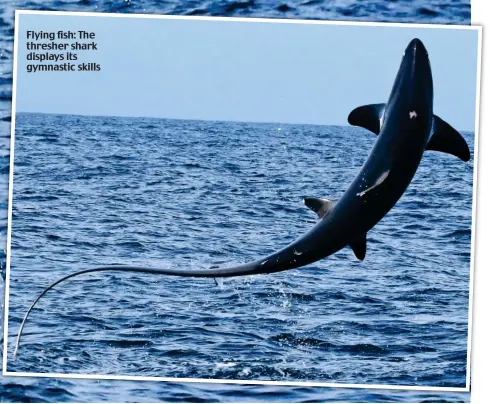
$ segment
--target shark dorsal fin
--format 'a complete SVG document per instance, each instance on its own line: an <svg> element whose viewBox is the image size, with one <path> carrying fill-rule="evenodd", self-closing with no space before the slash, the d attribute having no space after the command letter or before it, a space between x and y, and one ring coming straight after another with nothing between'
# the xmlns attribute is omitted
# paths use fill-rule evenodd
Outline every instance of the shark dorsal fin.
<svg viewBox="0 0 490 404"><path fill-rule="evenodd" d="M462 135L446 122L434 114L433 129L433 133L426 147L426 150L431 150L443 152L454 155L455 156L466 162L470 160L470 152L466 142Z"/></svg>
<svg viewBox="0 0 490 404"><path fill-rule="evenodd" d="M369 130L377 135L380 133L380 129L382 124L382 120L385 107L384 103L380 104L372 104L361 106L355 109L349 114L348 119L349 124L356 126L362 127Z"/></svg>
<svg viewBox="0 0 490 404"><path fill-rule="evenodd" d="M335 205L336 201L332 199L322 198L305 198L304 201L305 205L317 214L319 218L321 218L328 214Z"/></svg>
<svg viewBox="0 0 490 404"><path fill-rule="evenodd" d="M364 233L359 237L355 240L349 244L355 255L359 260L363 260L365 258L367 246L366 233Z"/></svg>

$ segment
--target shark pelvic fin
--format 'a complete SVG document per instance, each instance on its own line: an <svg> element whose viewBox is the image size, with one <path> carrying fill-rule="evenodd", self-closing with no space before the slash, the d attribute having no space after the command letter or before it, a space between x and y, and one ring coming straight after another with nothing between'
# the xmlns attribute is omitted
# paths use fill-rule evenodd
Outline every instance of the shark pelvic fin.
<svg viewBox="0 0 490 404"><path fill-rule="evenodd" d="M384 103L382 104L372 104L361 106L355 109L350 113L348 117L348 121L351 125L356 126L362 127L369 130L377 135L381 132L380 131L385 105Z"/></svg>
<svg viewBox="0 0 490 404"><path fill-rule="evenodd" d="M390 172L390 170L387 170L380 175L374 184L363 191L362 191L356 194L361 197L369 193L374 190L385 181L388 176Z"/></svg>
<svg viewBox="0 0 490 404"><path fill-rule="evenodd" d="M322 218L331 211L334 206L336 202L335 200L324 198L304 198L304 204L318 215L318 218Z"/></svg>
<svg viewBox="0 0 490 404"><path fill-rule="evenodd" d="M444 152L455 156L466 162L470 160L470 152L466 142L462 135L446 122L434 114L433 129L433 133L426 147L426 150L430 150Z"/></svg>
<svg viewBox="0 0 490 404"><path fill-rule="evenodd" d="M366 233L365 233L359 237L354 241L349 244L355 255L359 260L363 260L365 258L367 246Z"/></svg>

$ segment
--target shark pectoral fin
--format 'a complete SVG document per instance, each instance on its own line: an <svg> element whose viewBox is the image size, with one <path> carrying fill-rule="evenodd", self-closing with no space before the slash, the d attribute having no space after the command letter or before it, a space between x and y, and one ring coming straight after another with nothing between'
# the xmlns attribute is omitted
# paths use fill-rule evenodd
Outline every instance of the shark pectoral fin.
<svg viewBox="0 0 490 404"><path fill-rule="evenodd" d="M319 218L324 217L334 206L336 202L335 200L324 198L305 198L304 203L307 207L316 212Z"/></svg>
<svg viewBox="0 0 490 404"><path fill-rule="evenodd" d="M388 176L390 172L390 170L387 170L380 175L374 184L363 191L362 191L356 194L361 197L369 193L374 190L384 182Z"/></svg>
<svg viewBox="0 0 490 404"><path fill-rule="evenodd" d="M363 260L365 258L367 246L366 233L363 234L363 235L354 241L349 244L355 255L359 260Z"/></svg>
<svg viewBox="0 0 490 404"><path fill-rule="evenodd" d="M361 106L355 109L349 114L348 119L349 124L356 126L362 127L369 130L377 135L380 133L381 123L385 107L385 104L372 104L368 105Z"/></svg>
<svg viewBox="0 0 490 404"><path fill-rule="evenodd" d="M426 147L426 150L431 150L443 152L454 155L455 156L466 162L470 160L470 152L467 143L460 133L457 131L450 125L434 114L433 133Z"/></svg>

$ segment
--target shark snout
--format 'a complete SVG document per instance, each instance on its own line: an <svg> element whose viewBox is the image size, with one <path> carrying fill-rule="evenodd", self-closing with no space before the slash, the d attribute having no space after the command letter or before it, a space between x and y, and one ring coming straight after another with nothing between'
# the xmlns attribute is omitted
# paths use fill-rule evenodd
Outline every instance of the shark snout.
<svg viewBox="0 0 490 404"><path fill-rule="evenodd" d="M424 45L420 39L416 38L409 43L409 44L405 52L407 54L411 54L416 59L420 59L418 58L422 57L426 58L428 55L428 53Z"/></svg>
<svg viewBox="0 0 490 404"><path fill-rule="evenodd" d="M432 78L430 62L427 50L421 40L416 38L410 42L405 51L404 57L402 62L403 70L405 73L408 80L408 84L415 92L418 88L419 92L426 93L428 99L432 99Z"/></svg>

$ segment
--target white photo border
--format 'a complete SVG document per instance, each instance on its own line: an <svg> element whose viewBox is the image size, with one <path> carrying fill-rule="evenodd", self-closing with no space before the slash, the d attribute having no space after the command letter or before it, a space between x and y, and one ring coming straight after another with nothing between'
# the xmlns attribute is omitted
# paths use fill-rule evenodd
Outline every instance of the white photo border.
<svg viewBox="0 0 490 404"><path fill-rule="evenodd" d="M4 337L2 375L12 377L31 377L81 379L149 381L164 381L178 383L205 383L290 386L319 387L356 388L396 390L463 392L469 392L470 388L472 348L472 339L475 260L483 264L483 260L476 259L476 236L477 184L477 178L479 159L480 101L482 46L482 26L456 25L366 22L310 20L294 19L280 19L245 17L223 17L138 14L53 11L21 10L15 10L15 22L14 45L12 103L10 154L8 217L4 317ZM10 277L12 212L14 165L14 155L18 53L19 19L21 15L47 15L112 18L155 19L216 21L259 23L331 25L378 27L472 30L478 32L478 52L476 88L476 96L473 186L470 271L469 290L466 387L440 387L401 385L360 384L282 381L181 378L150 376L127 376L87 374L42 373L30 372L11 372L7 371L8 325Z"/></svg>

